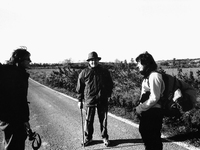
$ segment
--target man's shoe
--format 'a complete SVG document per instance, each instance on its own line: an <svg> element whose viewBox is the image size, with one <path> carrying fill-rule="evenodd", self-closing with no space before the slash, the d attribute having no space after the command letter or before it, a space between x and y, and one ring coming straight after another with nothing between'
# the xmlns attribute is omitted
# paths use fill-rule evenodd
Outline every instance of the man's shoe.
<svg viewBox="0 0 200 150"><path fill-rule="evenodd" d="M103 137L103 141L104 145L108 147L110 145L110 141L108 139L104 138Z"/></svg>
<svg viewBox="0 0 200 150"><path fill-rule="evenodd" d="M92 140L93 139L85 139L84 143L82 143L83 146L87 146L91 144Z"/></svg>

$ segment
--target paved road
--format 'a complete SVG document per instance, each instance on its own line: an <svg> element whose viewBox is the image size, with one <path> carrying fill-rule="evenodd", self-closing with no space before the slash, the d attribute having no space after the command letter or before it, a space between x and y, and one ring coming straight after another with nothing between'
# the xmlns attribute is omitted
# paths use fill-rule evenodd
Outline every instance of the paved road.
<svg viewBox="0 0 200 150"><path fill-rule="evenodd" d="M80 109L78 109L76 100L65 95L50 89L31 80L30 81L28 98L30 102L30 107L31 119L30 121L32 129L40 134L42 139L42 145L40 150L80 150L84 149L81 145L82 139L81 120ZM99 125L97 117L95 120L95 129L93 139L95 140L91 146L85 147L86 150L100 150L104 149L121 150L144 150L144 146L139 133L137 126L129 121L122 119L111 114L109 114L108 121L108 130L111 142L111 147L105 148L101 140ZM164 146L164 150L184 150L188 149L195 150L195 148L187 148L168 141L163 139ZM30 142L27 140L26 146L26 150L31 150ZM2 136L0 133L0 138Z"/></svg>

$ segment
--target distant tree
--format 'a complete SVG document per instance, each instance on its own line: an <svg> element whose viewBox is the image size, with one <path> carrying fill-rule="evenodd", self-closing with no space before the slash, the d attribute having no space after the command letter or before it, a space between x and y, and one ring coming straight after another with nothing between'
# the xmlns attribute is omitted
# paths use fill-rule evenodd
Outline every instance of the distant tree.
<svg viewBox="0 0 200 150"><path fill-rule="evenodd" d="M115 63L120 63L122 62L118 59L115 59Z"/></svg>
<svg viewBox="0 0 200 150"><path fill-rule="evenodd" d="M127 60L124 60L124 69L128 69L129 67L128 62L127 64Z"/></svg>
<svg viewBox="0 0 200 150"><path fill-rule="evenodd" d="M172 64L174 68L176 65L176 58L174 58L172 63L174 64Z"/></svg>
<svg viewBox="0 0 200 150"><path fill-rule="evenodd" d="M63 62L63 64L73 63L72 62L71 58L70 57L69 59L65 59Z"/></svg>
<svg viewBox="0 0 200 150"><path fill-rule="evenodd" d="M135 63L134 59L132 58L131 57L130 63Z"/></svg>
<svg viewBox="0 0 200 150"><path fill-rule="evenodd" d="M162 66L169 66L169 62L165 61L164 61L159 64Z"/></svg>

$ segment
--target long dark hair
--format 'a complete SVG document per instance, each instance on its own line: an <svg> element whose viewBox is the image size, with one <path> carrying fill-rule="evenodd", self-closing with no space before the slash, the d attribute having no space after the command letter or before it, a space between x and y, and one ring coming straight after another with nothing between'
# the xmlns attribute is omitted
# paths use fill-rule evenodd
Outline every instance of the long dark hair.
<svg viewBox="0 0 200 150"><path fill-rule="evenodd" d="M145 77L149 76L149 74L153 71L157 70L157 65L152 55L146 51L146 52L141 54L136 58L136 62L141 62L141 64L145 66L145 70L144 70L143 74Z"/></svg>
<svg viewBox="0 0 200 150"><path fill-rule="evenodd" d="M19 48L15 50L14 50L9 61L8 60L8 64L16 65L18 63L22 62L25 56L30 56L30 53L24 48Z"/></svg>

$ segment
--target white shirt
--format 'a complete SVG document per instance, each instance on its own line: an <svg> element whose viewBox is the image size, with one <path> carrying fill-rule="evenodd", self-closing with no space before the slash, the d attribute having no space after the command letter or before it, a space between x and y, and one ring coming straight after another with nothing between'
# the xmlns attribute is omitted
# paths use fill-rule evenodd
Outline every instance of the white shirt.
<svg viewBox="0 0 200 150"><path fill-rule="evenodd" d="M150 91L150 95L148 101L147 99L144 103L140 103L136 108L137 113L141 113L142 111L146 111L151 108L154 107L160 108L161 106L158 102L163 93L164 89L165 89L165 85L161 74L157 72L153 72L149 75L149 79L144 79L142 83L141 96L143 93L147 93L145 92Z"/></svg>

